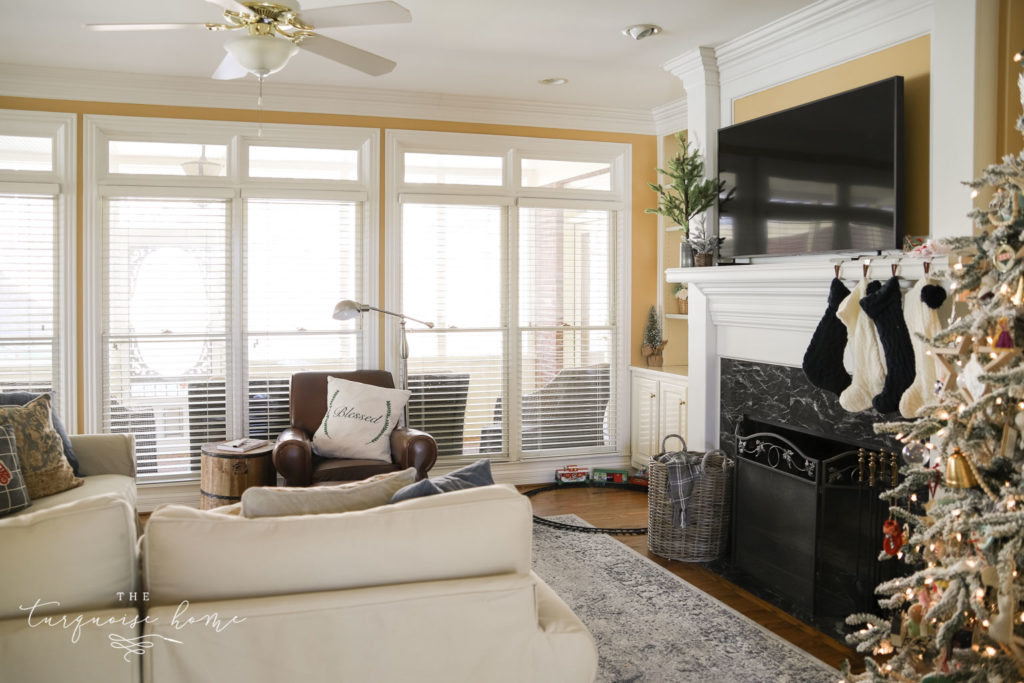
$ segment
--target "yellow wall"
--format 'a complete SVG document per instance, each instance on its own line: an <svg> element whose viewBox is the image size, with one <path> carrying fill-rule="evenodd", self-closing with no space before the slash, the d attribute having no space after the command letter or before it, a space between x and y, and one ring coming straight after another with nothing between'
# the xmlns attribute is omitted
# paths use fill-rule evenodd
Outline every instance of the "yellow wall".
<svg viewBox="0 0 1024 683"><path fill-rule="evenodd" d="M1023 65L1012 63L1012 55L1024 49L1024 0L1000 0L1000 21L997 67L999 71L998 78L997 149L999 159L1008 154L1016 154L1021 151L1022 143L1021 132L1016 130L1015 125L1018 118L1022 113L1021 95L1018 88L1017 81ZM991 159L992 164L998 159Z"/></svg>
<svg viewBox="0 0 1024 683"><path fill-rule="evenodd" d="M113 115L201 120L278 123L361 127L395 129L471 133L624 143L632 145L632 281L630 289L632 312L629 328L632 364L642 364L639 342L648 307L656 298L654 273L657 259L657 225L655 216L642 213L645 206L653 206L653 196L646 183L656 181L657 140L655 136L563 129L381 117L265 111L257 118L257 112L251 110L148 105L26 98L0 96L0 108L7 109L77 113L78 121L76 232L79 252L75 255L78 273L82 273L82 132L84 115ZM84 423L84 401L81 393L83 360L82 351L82 287L78 285L76 296L78 319L76 362L79 391L79 424ZM382 223L379 272L381 292L384 286L384 229ZM381 187L385 180L383 133L381 139ZM384 216L385 206L382 192L380 214Z"/></svg>
<svg viewBox="0 0 1024 683"><path fill-rule="evenodd" d="M904 119L905 161L904 165L906 232L912 235L927 236L929 232L929 108L930 86L930 36L924 36L837 66L737 100L734 105L734 122L741 122L894 76L904 76Z"/></svg>

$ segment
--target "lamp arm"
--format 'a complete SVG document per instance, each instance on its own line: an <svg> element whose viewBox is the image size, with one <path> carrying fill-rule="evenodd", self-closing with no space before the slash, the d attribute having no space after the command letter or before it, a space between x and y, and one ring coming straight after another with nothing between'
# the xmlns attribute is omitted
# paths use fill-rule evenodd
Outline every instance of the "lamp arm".
<svg viewBox="0 0 1024 683"><path fill-rule="evenodd" d="M403 319L407 319L421 324L429 328L434 328L434 323L420 320L407 315L393 312L372 306L368 305L365 305L366 309L376 311L380 313L397 317Z"/></svg>

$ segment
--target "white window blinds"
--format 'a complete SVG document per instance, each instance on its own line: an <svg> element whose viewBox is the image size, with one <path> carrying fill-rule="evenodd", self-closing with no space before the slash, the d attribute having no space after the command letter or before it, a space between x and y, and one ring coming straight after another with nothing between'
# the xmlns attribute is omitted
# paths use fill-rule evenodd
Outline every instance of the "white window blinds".
<svg viewBox="0 0 1024 683"><path fill-rule="evenodd" d="M289 377L301 370L354 370L361 355L361 318L342 322L333 320L330 314L337 301L344 297L362 300L362 256L361 203L347 201L282 199L247 199L246 204L246 300L248 435L273 440L289 423ZM282 235L287 234L287 246L282 248Z"/></svg>
<svg viewBox="0 0 1024 683"><path fill-rule="evenodd" d="M430 433L437 440L439 457L503 451L502 406L507 365L504 284L506 207L490 206L407 203L402 206L402 300L404 313L436 324L432 331L409 322L409 386L411 394L409 406L410 425Z"/></svg>
<svg viewBox="0 0 1024 683"><path fill-rule="evenodd" d="M63 288L60 275L62 252L59 231L57 196L53 194L30 194L6 191L0 182L0 272L0 391L19 390L38 392L53 390L58 397L62 395L57 367L61 356L59 328Z"/></svg>
<svg viewBox="0 0 1024 683"><path fill-rule="evenodd" d="M612 365L615 348L614 216L610 211L573 209L523 208L519 210L519 274L518 289L520 336L521 439L523 451L602 446L615 443L615 413Z"/></svg>
<svg viewBox="0 0 1024 683"><path fill-rule="evenodd" d="M225 419L230 403L226 387L233 374L230 350L231 288L230 265L230 201L225 199L112 197L104 201L104 394L103 429L110 432L135 434L139 479L191 477L198 472L200 445L225 437Z"/></svg>

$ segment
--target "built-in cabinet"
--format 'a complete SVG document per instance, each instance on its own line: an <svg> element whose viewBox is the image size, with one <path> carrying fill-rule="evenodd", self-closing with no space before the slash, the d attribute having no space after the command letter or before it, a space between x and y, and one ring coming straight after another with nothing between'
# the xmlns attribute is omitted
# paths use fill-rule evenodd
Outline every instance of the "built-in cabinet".
<svg viewBox="0 0 1024 683"><path fill-rule="evenodd" d="M662 442L667 435L676 433L686 438L687 414L687 396L688 382L685 365L660 369L631 367L631 464L637 468L646 466L651 456L660 452ZM675 449L680 447L676 441L668 446Z"/></svg>

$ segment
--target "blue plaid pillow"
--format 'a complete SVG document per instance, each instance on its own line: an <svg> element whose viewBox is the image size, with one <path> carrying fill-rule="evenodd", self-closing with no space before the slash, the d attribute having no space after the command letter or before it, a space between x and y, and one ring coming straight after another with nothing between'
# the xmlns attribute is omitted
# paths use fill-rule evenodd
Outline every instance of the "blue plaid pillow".
<svg viewBox="0 0 1024 683"><path fill-rule="evenodd" d="M16 445L12 429L6 426L0 426L0 517L16 512L29 506L31 503L17 456Z"/></svg>

